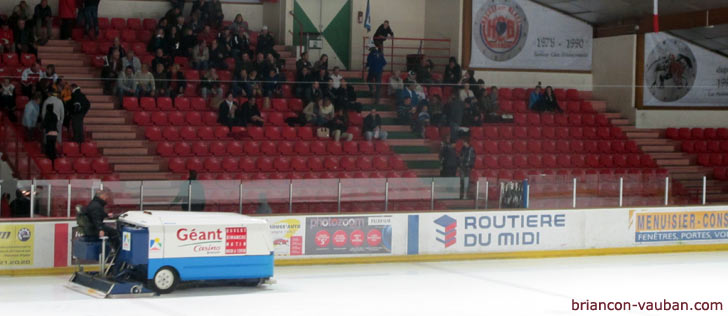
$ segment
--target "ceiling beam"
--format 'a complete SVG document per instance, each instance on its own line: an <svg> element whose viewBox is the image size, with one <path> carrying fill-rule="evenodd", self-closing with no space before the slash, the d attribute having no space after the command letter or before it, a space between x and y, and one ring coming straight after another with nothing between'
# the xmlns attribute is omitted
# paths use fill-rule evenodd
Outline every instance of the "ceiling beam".
<svg viewBox="0 0 728 316"><path fill-rule="evenodd" d="M660 16L660 31L665 31L703 27L711 25L715 25L728 24L728 7L726 8L721 8L688 12L676 14ZM594 37L604 37L631 34L641 34L653 32L652 15L636 19L632 19L611 23L596 26L594 32Z"/></svg>

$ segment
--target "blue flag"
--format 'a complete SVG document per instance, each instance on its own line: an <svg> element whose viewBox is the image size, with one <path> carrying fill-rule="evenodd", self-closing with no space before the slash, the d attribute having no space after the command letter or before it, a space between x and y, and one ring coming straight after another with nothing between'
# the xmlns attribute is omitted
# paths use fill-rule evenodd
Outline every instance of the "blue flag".
<svg viewBox="0 0 728 316"><path fill-rule="evenodd" d="M369 0L367 0L367 4L364 22L364 26L367 30L367 32L370 32L371 30L371 22L370 9L370 5Z"/></svg>

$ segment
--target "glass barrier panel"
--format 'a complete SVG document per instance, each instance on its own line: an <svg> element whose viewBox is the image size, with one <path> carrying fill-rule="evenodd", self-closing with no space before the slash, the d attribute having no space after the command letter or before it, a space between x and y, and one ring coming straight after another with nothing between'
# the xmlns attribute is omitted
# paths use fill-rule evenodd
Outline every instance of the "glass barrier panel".
<svg viewBox="0 0 728 316"><path fill-rule="evenodd" d="M66 217L70 215L70 210L68 202L69 194L68 190L69 186L69 180L36 180L36 194L38 202L38 213L50 217Z"/></svg>
<svg viewBox="0 0 728 316"><path fill-rule="evenodd" d="M434 210L444 210L452 208L472 208L474 205L471 200L474 199L475 187L474 182L464 181L462 185L461 184L460 178L432 178L434 181Z"/></svg>
<svg viewBox="0 0 728 316"><path fill-rule="evenodd" d="M204 180L202 181L193 181L192 206L192 211L201 210L219 212L229 212L240 213L240 180ZM182 207L186 210L186 205ZM286 189L286 197L287 195L287 187Z"/></svg>
<svg viewBox="0 0 728 316"><path fill-rule="evenodd" d="M179 211L187 209L188 201L188 194L190 187L190 181L144 181L143 184L144 188L143 203L145 210L170 210Z"/></svg>
<svg viewBox="0 0 728 316"><path fill-rule="evenodd" d="M141 206L140 203L142 198L141 191L142 181L104 181L103 183L104 189L110 190L112 195L112 202L107 204L106 209L107 213L118 215L127 211L135 211L140 210ZM143 209L148 209L146 205ZM95 190L99 188L96 186Z"/></svg>
<svg viewBox="0 0 728 316"><path fill-rule="evenodd" d="M422 211L431 209L432 178L391 178L389 181L389 209L395 211Z"/></svg>
<svg viewBox="0 0 728 316"><path fill-rule="evenodd" d="M538 174L527 176L529 187L528 205L530 209L563 209L572 207L573 199L573 178L564 174Z"/></svg>
<svg viewBox="0 0 728 316"><path fill-rule="evenodd" d="M360 178L354 179L341 179L341 212L384 212L385 191L387 179L382 178L378 179Z"/></svg>
<svg viewBox="0 0 728 316"><path fill-rule="evenodd" d="M334 213L338 212L338 208L337 204L338 198L338 179L301 179L292 181L292 189L293 207L292 211L295 213ZM343 191L343 183L342 188Z"/></svg>
<svg viewBox="0 0 728 316"><path fill-rule="evenodd" d="M289 213L289 191L291 180L246 180L242 182L243 188L243 214L250 214Z"/></svg>
<svg viewBox="0 0 728 316"><path fill-rule="evenodd" d="M31 205L31 188L32 184L30 180L20 180L16 182L15 193L11 195L10 203L11 213L11 217L24 218L31 217L31 207L33 210L33 217L37 217L40 216L39 207L37 207L38 199L38 194L35 195L36 198L32 206Z"/></svg>

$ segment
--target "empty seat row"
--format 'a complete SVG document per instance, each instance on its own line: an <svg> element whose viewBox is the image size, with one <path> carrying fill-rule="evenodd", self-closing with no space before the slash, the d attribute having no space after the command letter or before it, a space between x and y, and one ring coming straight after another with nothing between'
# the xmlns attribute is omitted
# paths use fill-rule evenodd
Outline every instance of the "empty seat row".
<svg viewBox="0 0 728 316"><path fill-rule="evenodd" d="M198 180L290 180L317 179L329 180L332 179L349 179L366 178L373 179L396 178L416 178L417 174L412 171L393 171L366 171L350 172L346 171L332 172L327 171L317 172L308 171L306 172L271 172L267 173L259 172L217 172L215 173L203 171L198 174ZM312 187L309 189L325 191L324 187ZM184 175L180 178L184 180ZM390 196L390 201L394 198Z"/></svg>
<svg viewBox="0 0 728 316"><path fill-rule="evenodd" d="M576 126L599 127L611 127L612 125L604 115L597 114L581 113L555 114L550 113L516 113L514 116L514 124L521 126Z"/></svg>
<svg viewBox="0 0 728 316"><path fill-rule="evenodd" d="M710 141L700 140L688 140L681 143L681 147L682 151L689 153L728 153L728 140L720 140L722 141L714 140Z"/></svg>
<svg viewBox="0 0 728 316"><path fill-rule="evenodd" d="M207 142L203 141L191 142L161 142L157 144L157 153L163 157L192 156L204 157L211 156L221 157L228 156L256 156L263 155L272 156L283 155L287 156L328 155L370 155L377 154L386 155L391 154L391 150L385 142L378 141L374 142L366 141L339 142L331 141L298 141L294 142L284 141L277 142L267 141L248 141L244 142L238 141L225 142L221 141Z"/></svg>
<svg viewBox="0 0 728 316"><path fill-rule="evenodd" d="M589 140L585 141L579 140L537 140L507 140L491 141L493 140L481 141L475 140L470 143L478 154L529 154L552 153L601 153L605 154L614 153L630 153L637 154L642 152L633 141L611 141L603 140L599 141Z"/></svg>
<svg viewBox="0 0 728 316"><path fill-rule="evenodd" d="M221 159L216 157L200 158L174 158L169 161L170 170L177 173L184 173L190 170L213 172L287 172L296 171L300 172L347 171L373 171L406 170L406 165L401 159L395 156L386 157L380 156L363 156L355 157L347 156L343 157L329 156L324 158L318 157L278 157L274 158L268 157L260 157L256 158L248 157L239 158L235 157L229 157Z"/></svg>
<svg viewBox="0 0 728 316"><path fill-rule="evenodd" d="M93 159L85 158L78 158L74 159L68 158L59 158L53 161L46 158L36 158L36 163L43 175L54 174L52 173L65 174L77 173L84 174L108 174L112 172L110 164L106 158L97 158Z"/></svg>
<svg viewBox="0 0 728 316"><path fill-rule="evenodd" d="M721 166L728 166L728 154L719 153L721 154L699 154L697 157L697 163L702 166L710 167Z"/></svg>
<svg viewBox="0 0 728 316"><path fill-rule="evenodd" d="M4 53L0 59L0 66L9 67L29 67L33 65L36 61L36 56L32 54L28 53L17 54L15 53Z"/></svg>
<svg viewBox="0 0 728 316"><path fill-rule="evenodd" d="M728 128L666 128L666 137L671 139L678 140L728 140Z"/></svg>
<svg viewBox="0 0 728 316"><path fill-rule="evenodd" d="M100 155L98 148L95 142L88 141L83 143L79 144L75 142L63 142L62 146L61 151L66 157L86 157L88 158L99 157Z"/></svg>
<svg viewBox="0 0 728 316"><path fill-rule="evenodd" d="M132 111L201 111L212 110L208 106L206 100L200 97L184 97L180 96L173 99L168 97L144 97L140 98L134 97L124 97L122 103L125 110ZM299 112L303 110L302 99L292 98L288 99L284 98L273 98L269 108L265 108L263 98L257 98L256 103L261 112ZM238 98L239 105L247 102L248 98Z"/></svg>
<svg viewBox="0 0 728 316"><path fill-rule="evenodd" d="M531 154L527 155L481 155L476 157L475 165L475 169L513 169L536 168L649 168L657 166L653 159L648 155L630 154L606 155L589 154L585 155L564 154L556 155L538 155Z"/></svg>

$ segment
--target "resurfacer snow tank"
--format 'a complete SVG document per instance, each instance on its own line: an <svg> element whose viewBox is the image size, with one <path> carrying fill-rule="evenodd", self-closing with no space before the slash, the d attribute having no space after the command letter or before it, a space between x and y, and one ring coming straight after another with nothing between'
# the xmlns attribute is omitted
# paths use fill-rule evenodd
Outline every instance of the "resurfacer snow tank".
<svg viewBox="0 0 728 316"><path fill-rule="evenodd" d="M251 285L259 285L263 283L272 283L274 256L269 227L266 221L232 213L153 211L131 211L120 216L117 223L122 239L122 245L118 253L106 256L107 248L101 240L73 239L73 256L82 260L95 260L102 258L99 272L77 271L71 278L67 287L97 297L121 297L153 295L172 292L181 282L200 281L238 281Z"/></svg>

